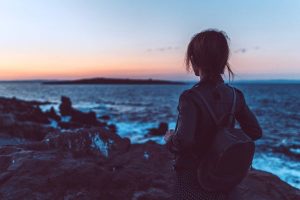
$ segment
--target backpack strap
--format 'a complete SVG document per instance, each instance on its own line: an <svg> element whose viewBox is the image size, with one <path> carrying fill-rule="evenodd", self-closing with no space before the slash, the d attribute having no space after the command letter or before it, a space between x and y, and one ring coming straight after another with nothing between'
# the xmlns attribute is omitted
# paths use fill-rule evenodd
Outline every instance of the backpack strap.
<svg viewBox="0 0 300 200"><path fill-rule="evenodd" d="M208 111L214 122L217 126L221 126L221 123L223 119L224 118L218 119L213 110L207 101L204 97L204 96L200 94L200 93L193 90L190 90L197 96L201 99ZM229 123L232 124L234 119L234 115L236 100L236 93L233 87L231 87L231 88L233 92L233 101L231 109L229 114Z"/></svg>
<svg viewBox="0 0 300 200"><path fill-rule="evenodd" d="M221 120L218 119L213 111L211 107L203 96L199 93L193 90L192 91L192 92L201 99L207 109L215 124L218 126L221 124Z"/></svg>
<svg viewBox="0 0 300 200"><path fill-rule="evenodd" d="M231 110L229 114L230 114L229 117L229 126L233 124L235 119L234 115L236 104L236 93L234 88L232 87L231 86L233 93L233 101Z"/></svg>

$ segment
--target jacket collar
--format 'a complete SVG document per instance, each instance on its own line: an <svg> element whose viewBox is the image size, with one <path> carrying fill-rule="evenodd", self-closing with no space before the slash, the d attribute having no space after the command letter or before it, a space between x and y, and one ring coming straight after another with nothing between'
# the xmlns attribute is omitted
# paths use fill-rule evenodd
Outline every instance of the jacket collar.
<svg viewBox="0 0 300 200"><path fill-rule="evenodd" d="M215 79L210 79L206 77L201 78L200 81L199 81L192 87L196 87L200 84L220 84L224 83L224 81L221 75L220 74L216 76Z"/></svg>
<svg viewBox="0 0 300 200"><path fill-rule="evenodd" d="M203 82L218 83L224 83L224 81L221 75L220 74L218 75L213 79L210 79L206 77L200 78L202 79L198 82L205 83Z"/></svg>

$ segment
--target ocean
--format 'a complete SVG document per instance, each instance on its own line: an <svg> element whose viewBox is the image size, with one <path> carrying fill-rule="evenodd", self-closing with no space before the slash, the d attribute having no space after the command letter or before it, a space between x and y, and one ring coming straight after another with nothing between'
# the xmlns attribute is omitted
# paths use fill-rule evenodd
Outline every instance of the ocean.
<svg viewBox="0 0 300 200"><path fill-rule="evenodd" d="M174 129L176 124L178 99L182 91L191 87L195 83L190 83L183 85L71 85L44 85L38 82L0 82L0 96L5 97L15 97L25 100L35 100L52 102L51 106L58 110L61 96L67 96L71 98L74 107L83 111L95 111L97 116L108 115L112 118L109 121L117 126L117 131L121 136L130 138L133 143L140 143L150 139L162 144L164 143L162 137L156 137L145 139L144 135L147 133L149 128L157 127L160 122L167 122L170 129ZM297 188L300 188L300 91L300 83L267 83L252 82L250 83L245 82L243 83L233 83L233 86L243 91L247 102L250 108L256 115L260 124L263 129L263 137L256 142L256 152L253 164L254 168L260 169L271 172L279 176L283 180ZM50 109L49 105L41 107L44 110Z"/></svg>

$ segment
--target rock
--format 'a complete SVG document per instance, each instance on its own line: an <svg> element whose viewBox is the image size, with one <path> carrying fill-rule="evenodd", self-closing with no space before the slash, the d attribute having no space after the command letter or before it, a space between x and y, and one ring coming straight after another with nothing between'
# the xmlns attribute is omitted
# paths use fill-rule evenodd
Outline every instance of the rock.
<svg viewBox="0 0 300 200"><path fill-rule="evenodd" d="M147 135L150 136L161 136L165 134L168 129L168 124L164 122L162 122L160 123L158 128L153 128L149 129L149 131Z"/></svg>
<svg viewBox="0 0 300 200"><path fill-rule="evenodd" d="M170 200L175 179L175 174L172 168L172 156L164 146L150 141L144 144L130 144L129 139L125 139L102 128L89 128L91 129L71 130L61 133L58 129L48 133L43 141L24 145L4 146L0 148L0 198L13 200L26 199L83 199L94 200L103 199L116 200L123 199L134 200L151 199ZM296 200L300 198L300 191L283 182L279 178L272 174L253 169L231 195L232 199L237 198L241 200L279 200L283 199Z"/></svg>
<svg viewBox="0 0 300 200"><path fill-rule="evenodd" d="M10 132L12 136L19 137L26 139L39 141L43 140L45 136L51 129L51 128L45 126L37 123L31 122L25 122L21 123L17 123L7 132L12 131Z"/></svg>
<svg viewBox="0 0 300 200"><path fill-rule="evenodd" d="M97 120L94 113L83 113L72 108L71 100L65 97L61 106L65 116L71 114L72 118L70 122L63 120L59 121L60 126L70 126L67 130L54 129L45 123L47 118L56 118L54 109L47 113L40 112L36 102L28 102L12 99L0 98L0 133L16 137L25 138L31 142L15 145L0 146L0 199L18 200L23 199L82 199L95 200L102 199L117 200L122 199L127 200L154 200L158 199L165 200L172 199L172 191L175 179L175 173L173 169L172 155L165 146L149 141L143 144L132 144L128 138L123 138L116 134L116 127L112 124L108 125ZM253 169L244 180L232 191L230 199L249 200L300 200L300 191L284 182L274 175L269 173ZM158 128L150 129L151 135L163 135L168 128L168 123L161 123Z"/></svg>
<svg viewBox="0 0 300 200"><path fill-rule="evenodd" d="M61 98L61 103L59 107L61 115L64 116L71 116L71 122L66 122L60 123L61 127L64 128L71 128L79 126L86 126L84 125L90 126L94 126L103 127L107 125L107 123L101 122L97 119L96 113L91 111L86 113L75 109L72 107L72 103L70 99L70 98L63 96Z"/></svg>
<svg viewBox="0 0 300 200"><path fill-rule="evenodd" d="M56 112L52 106L51 109L47 112L45 112L45 113L47 117L56 121L60 121L61 119L61 118Z"/></svg>
<svg viewBox="0 0 300 200"><path fill-rule="evenodd" d="M9 113L4 113L6 114L0 114L0 126L2 129L5 128L13 126L15 124L16 120L13 114Z"/></svg>
<svg viewBox="0 0 300 200"><path fill-rule="evenodd" d="M43 103L34 102L19 100L15 98L8 99L10 98L0 98L0 113L5 114L12 114L17 121L29 121L33 122L46 124L49 123L47 116L43 113L39 107L40 104L45 104Z"/></svg>
<svg viewBox="0 0 300 200"><path fill-rule="evenodd" d="M41 111L42 110L38 107L41 103L35 101L29 102L31 101L25 101L19 100L15 98L0 98L0 129L1 135L5 136L21 138L25 139L38 141L42 140L49 130L49 127L46 126L49 121L47 115Z"/></svg>
<svg viewBox="0 0 300 200"><path fill-rule="evenodd" d="M108 132L104 129L98 128L89 128L81 129L64 131L63 135L59 131L55 131L47 135L43 141L49 148L53 148L75 152L80 152L84 154L94 154L101 155L107 157L117 154L123 153L129 150L131 144L129 138L122 138L118 135L114 133Z"/></svg>
<svg viewBox="0 0 300 200"><path fill-rule="evenodd" d="M107 126L109 127L108 128L111 132L116 133L117 133L117 129L116 125L112 124L111 124Z"/></svg>
<svg viewBox="0 0 300 200"><path fill-rule="evenodd" d="M105 120L109 120L110 118L110 116L108 115L104 115L98 118L101 118L99 119Z"/></svg>
<svg viewBox="0 0 300 200"><path fill-rule="evenodd" d="M29 121L39 123L48 124L50 122L46 114L42 112L40 108L38 107L34 109L33 109L28 112L21 113L16 115L16 119L20 121Z"/></svg>
<svg viewBox="0 0 300 200"><path fill-rule="evenodd" d="M292 200L296 200L300 199L300 190L297 189L284 182L274 175L270 173L264 171L256 170L252 170L248 175L242 182L242 183L238 185L232 193L231 192L230 200L270 200L279 200L283 199Z"/></svg>
<svg viewBox="0 0 300 200"><path fill-rule="evenodd" d="M60 112L61 116L71 116L73 112L72 103L69 97L62 96L61 99L61 103L59 107Z"/></svg>
<svg viewBox="0 0 300 200"><path fill-rule="evenodd" d="M97 119L96 114L95 112L91 112L85 113L75 110L74 110L71 116L72 116L71 120L74 122L76 122L87 125L96 125L98 124L98 120Z"/></svg>
<svg viewBox="0 0 300 200"><path fill-rule="evenodd" d="M84 127L82 124L73 122L58 122L58 126L63 129L76 129Z"/></svg>
<svg viewBox="0 0 300 200"><path fill-rule="evenodd" d="M38 141L43 140L44 136L48 133L49 129L49 127L47 127L43 124L27 121L19 121L15 119L14 115L10 114L0 114L0 130L3 136L4 135L5 135L13 137L17 137L32 140L36 140Z"/></svg>

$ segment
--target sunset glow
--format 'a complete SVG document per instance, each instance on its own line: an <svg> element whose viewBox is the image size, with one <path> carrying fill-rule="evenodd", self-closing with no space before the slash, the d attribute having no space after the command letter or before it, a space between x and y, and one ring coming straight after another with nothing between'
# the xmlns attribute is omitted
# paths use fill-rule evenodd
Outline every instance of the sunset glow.
<svg viewBox="0 0 300 200"><path fill-rule="evenodd" d="M247 3L238 1L193 1L184 2L166 1L96 1L92 0L84 1L79 0L73 1L69 0L61 1L57 0L49 1L27 0L2 0L0 4L0 80L41 79L72 79L86 77L116 77L169 79L180 80L191 80L195 79L192 73L188 74L185 70L184 63L184 57L186 46L193 34L208 28L216 28L226 31L231 39L230 43L231 51L230 63L240 79L300 79L300 58L297 54L300 50L300 16L298 12L300 8L300 1L252 1Z"/></svg>

